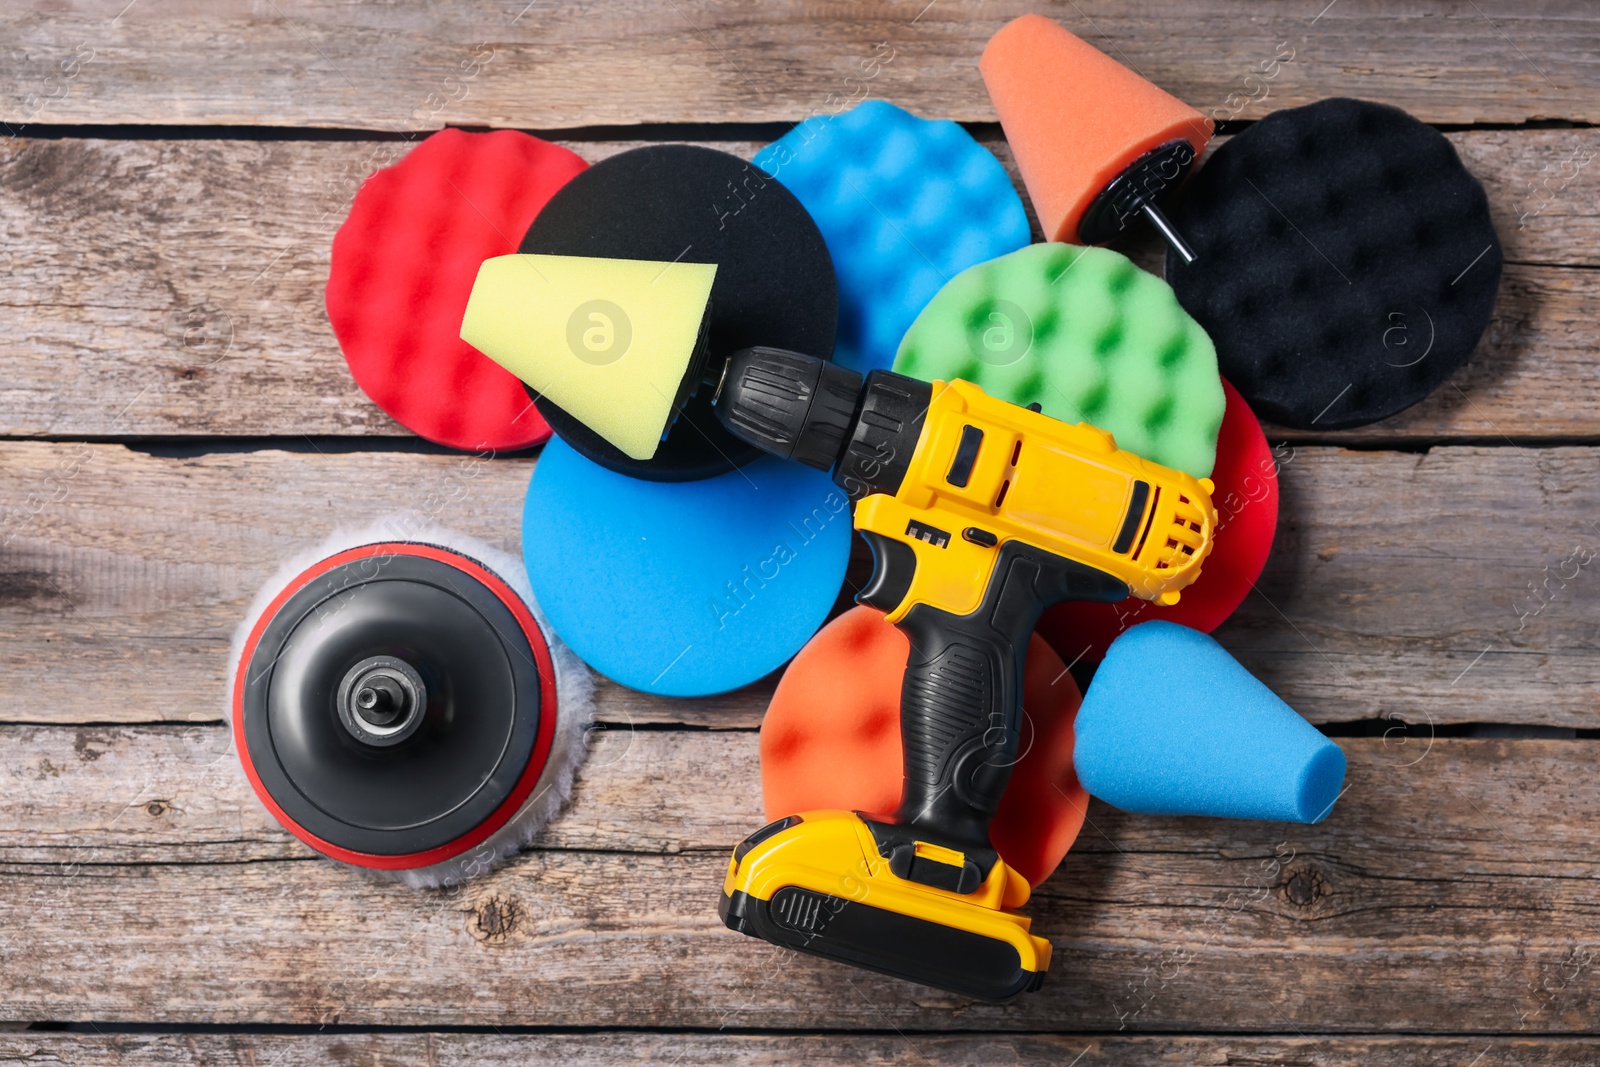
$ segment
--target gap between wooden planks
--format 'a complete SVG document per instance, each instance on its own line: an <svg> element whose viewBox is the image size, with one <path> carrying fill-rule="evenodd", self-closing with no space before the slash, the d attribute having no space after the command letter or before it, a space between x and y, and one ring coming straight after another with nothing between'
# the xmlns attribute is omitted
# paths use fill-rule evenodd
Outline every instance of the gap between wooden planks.
<svg viewBox="0 0 1600 1067"><path fill-rule="evenodd" d="M401 157L411 142L106 141L17 139L0 144L0 263L12 283L0 308L0 435L57 437L345 435L398 435L406 433L360 394L341 357L322 305L329 247L356 189L368 173ZM1469 365L1416 408L1371 427L1319 437L1338 440L1600 437L1600 411L1589 399L1600 390L1600 368L1591 357L1600 329L1590 309L1600 297L1599 163L1577 162L1600 153L1600 130L1467 132L1448 135L1487 188L1508 261L1495 318ZM639 143L590 141L568 145L593 162ZM1160 251L1147 235L1128 249L1144 267L1160 272ZM748 157L761 145L749 142L710 142ZM1004 141L986 142L1011 167ZM1392 323L1375 324L1375 344Z"/></svg>
<svg viewBox="0 0 1600 1067"><path fill-rule="evenodd" d="M1568 1033L1587 1029L1600 1005L1593 932L1600 906L1591 836L1598 805L1589 741L1438 740L1428 749L1348 738L1349 788L1331 818L1317 826L1125 815L1094 802L1078 845L1029 906L1038 930L1055 944L1052 978L1041 992L1005 1006L985 1005L790 954L722 929L714 908L730 844L758 825L756 739L748 733L606 732L583 769L574 803L534 850L459 890L426 892L374 881L303 851L259 813L225 750L155 727L9 727L0 732L0 773L10 785L0 843L0 1011L6 1019L438 1026L1120 1030Z"/></svg>
<svg viewBox="0 0 1600 1067"><path fill-rule="evenodd" d="M1418 455L1298 446L1280 451L1281 511L1276 546L1263 578L1218 636L1259 677L1315 723L1396 717L1424 734L1437 723L1473 721L1600 727L1592 683L1597 649L1592 620L1600 606L1600 486L1593 477L1600 454L1595 448L1440 447ZM400 513L462 530L514 551L519 547L522 502L534 460L391 452L222 452L191 458L152 456L115 444L3 442L0 450L0 628L0 722L213 722L225 718L229 641L255 592L289 559L350 522L352 489L357 487L364 517ZM770 690L763 685L704 701L673 701L604 685L599 712L609 723L684 722L748 728L757 724Z"/></svg>
<svg viewBox="0 0 1600 1067"><path fill-rule="evenodd" d="M921 0L874 0L817 7L794 0L753 5L681 0L665 5L632 0L595 7L512 0L452 0L411 7L345 4L327 0L264 8L247 0L136 5L110 0L60 9L36 0L0 11L0 38L10 43L0 118L8 122L237 124L412 129L468 124L550 129L606 123L795 121L815 111L831 111L870 92L931 116L990 122L995 117L976 65L985 43L1006 21L1040 9L1105 52L1204 112L1259 117L1259 105L1289 106L1339 94L1401 105L1429 122L1515 122L1544 117L1600 121L1600 16L1581 0L1548 0L1537 5L1419 3L1401 9L1371 0L1264 2L1257 0L1142 0L1048 5L1007 0L977 5ZM1275 57L1293 56L1270 81L1261 78L1262 63Z"/></svg>
<svg viewBox="0 0 1600 1067"><path fill-rule="evenodd" d="M588 1067L626 1062L764 1067L909 1067L934 1063L958 1063L974 1067L1015 1067L1022 1064L1050 1064L1056 1067L1146 1067L1150 1064L1268 1065L1335 1067L1504 1067L1588 1067L1600 1059L1600 1040L1591 1038L1513 1037L1476 1038L1304 1036L1282 1037L1217 1037L989 1034L950 1036L918 1033L877 1035L829 1034L794 1036L653 1032L558 1034L475 1034L445 1033L296 1035L144 1034L44 1033L0 1034L0 1067L107 1065L111 1067L185 1067L250 1064L290 1067L335 1063L374 1067L437 1067L460 1064L518 1067L536 1064Z"/></svg>

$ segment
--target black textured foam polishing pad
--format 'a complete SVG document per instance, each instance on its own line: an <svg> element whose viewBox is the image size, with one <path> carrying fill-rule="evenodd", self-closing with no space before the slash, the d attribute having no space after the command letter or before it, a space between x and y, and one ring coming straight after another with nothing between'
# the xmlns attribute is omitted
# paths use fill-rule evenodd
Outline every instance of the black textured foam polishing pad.
<svg viewBox="0 0 1600 1067"><path fill-rule="evenodd" d="M1198 255L1190 266L1169 252L1165 273L1184 307L1212 335L1220 369L1262 418L1290 427L1335 429L1362 425L1394 414L1420 401L1466 361L1490 320L1503 262L1482 186L1468 173L1445 136L1396 108L1346 98L1273 113L1223 145L1193 179L1174 219Z"/></svg>
<svg viewBox="0 0 1600 1067"><path fill-rule="evenodd" d="M661 145L630 150L598 163L564 186L541 210L522 241L520 252L714 264L718 267L710 298L709 366L716 367L734 350L758 344L786 348L825 358L832 354L837 312L837 288L831 259L819 230L798 200L766 172L731 154L693 146ZM555 432L586 458L620 473L663 482L707 478L756 458L757 450L728 434L711 411L712 389L703 386L687 405L652 459L632 460L547 399L535 397L539 411Z"/></svg>

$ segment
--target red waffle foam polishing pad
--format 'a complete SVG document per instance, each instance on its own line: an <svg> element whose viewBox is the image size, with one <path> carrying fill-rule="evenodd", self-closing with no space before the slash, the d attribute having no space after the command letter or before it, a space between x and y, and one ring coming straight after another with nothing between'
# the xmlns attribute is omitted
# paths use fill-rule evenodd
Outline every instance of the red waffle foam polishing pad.
<svg viewBox="0 0 1600 1067"><path fill-rule="evenodd" d="M434 443L476 451L513 450L542 443L550 434L519 380L460 339L461 320L480 264L487 258L515 252L523 234L549 198L587 165L582 158L562 147L516 131L473 133L447 128L428 137L396 163L371 175L359 189L349 215L334 237L326 299L327 313L354 378L369 398L402 425Z"/></svg>
<svg viewBox="0 0 1600 1067"><path fill-rule="evenodd" d="M765 811L769 820L816 809L846 809L881 814L892 812L900 802L903 774L899 713L901 683L909 651L908 639L873 608L856 607L827 624L796 656L779 683L763 723L760 746ZM1073 767L1073 724L1081 697L1059 657L1036 634L1029 645L1024 677L1024 719L1017 763L991 828L991 841L1007 863L1036 886L1054 871L1081 830L1088 800Z"/></svg>
<svg viewBox="0 0 1600 1067"><path fill-rule="evenodd" d="M1239 606L1259 576L1270 553L1277 525L1279 504L1277 460L1254 414L1237 390L1224 379L1225 409L1217 444L1213 498L1218 517L1213 550L1203 564L1201 577L1183 591L1177 604L1167 608L1133 597L1116 604L1069 602L1046 610L1036 630L1066 659L1100 660L1115 637L1134 624L1159 619L1181 624L1207 634L1216 628Z"/></svg>

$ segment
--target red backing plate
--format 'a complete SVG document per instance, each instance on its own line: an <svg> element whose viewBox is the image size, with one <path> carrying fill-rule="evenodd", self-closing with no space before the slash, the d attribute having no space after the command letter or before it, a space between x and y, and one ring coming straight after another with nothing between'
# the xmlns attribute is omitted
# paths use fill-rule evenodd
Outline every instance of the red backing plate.
<svg viewBox="0 0 1600 1067"><path fill-rule="evenodd" d="M1158 619L1170 620L1209 634L1238 607L1259 576L1271 551L1277 523L1279 498L1275 459L1258 421L1236 389L1224 379L1226 407L1218 438L1213 498L1218 517L1213 550L1204 562L1200 578L1183 591L1179 603L1166 608L1135 597L1116 604L1073 602L1055 606L1044 613L1037 630L1067 661L1099 661L1114 638L1133 624Z"/></svg>
<svg viewBox="0 0 1600 1067"><path fill-rule="evenodd" d="M398 422L430 441L461 449L495 451L524 448L543 442L550 434L519 380L459 339L460 325L477 271L484 259L515 252L524 232L549 198L587 164L567 149L513 130L476 134L448 128L428 137L396 164L373 173L359 189L349 215L334 238L326 301L328 314L353 375L365 393Z"/></svg>
<svg viewBox="0 0 1600 1067"><path fill-rule="evenodd" d="M808 810L835 808L890 813L899 805L904 776L898 707L909 642L879 611L857 606L828 624L796 656L777 687L761 730L761 763L765 810L769 820ZM1025 667L1024 700L1025 713L1019 757L991 829L991 840L1007 863L1036 886L1056 868L1081 829L1088 800L1073 770L1073 723L1080 701L1078 689L1057 655L1036 635L1030 645Z"/></svg>
<svg viewBox="0 0 1600 1067"><path fill-rule="evenodd" d="M383 870L411 870L443 862L480 844L507 823L527 800L544 768L552 748L558 705L553 662L544 635L521 597L494 574L466 557L430 545L399 542L366 545L332 555L302 572L277 595L253 625L235 668L232 723L237 750L244 770L259 799L278 822L313 849L348 864ZM246 673L261 636L279 610L295 593L329 570L355 560L387 557L395 555L410 555L428 558L453 566L491 591L512 613L531 647L540 677L540 718L537 737L527 766L511 793L492 815L463 837L428 851L401 855L377 855L351 851L322 840L289 818L264 787L253 764L244 737L243 711Z"/></svg>

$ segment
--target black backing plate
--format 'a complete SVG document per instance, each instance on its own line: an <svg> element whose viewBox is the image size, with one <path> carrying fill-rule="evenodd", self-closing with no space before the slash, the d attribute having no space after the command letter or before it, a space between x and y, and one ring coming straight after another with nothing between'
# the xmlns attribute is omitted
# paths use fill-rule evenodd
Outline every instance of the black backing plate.
<svg viewBox="0 0 1600 1067"><path fill-rule="evenodd" d="M657 145L634 149L603 160L573 178L549 200L530 226L519 252L718 264L710 302L709 367L718 369L729 354L744 347L768 345L831 358L837 317L837 288L831 259L819 230L799 201L772 176L734 155L697 146ZM714 476L756 459L759 451L731 435L712 414L710 387L699 388L651 460L629 458L548 399L533 394L539 411L557 434L586 458L625 475L659 481L686 481Z"/></svg>
<svg viewBox="0 0 1600 1067"><path fill-rule="evenodd" d="M266 625L248 663L243 702L244 739L253 767L272 800L302 829L339 848L374 855L404 855L431 850L461 838L488 819L516 789L533 751L540 723L540 673L525 634L506 604L474 577L434 558L397 553L344 562L296 590ZM429 690L425 722L411 738L389 749L362 745L340 724L335 700L339 682L353 665L375 654L399 657L420 672Z"/></svg>

